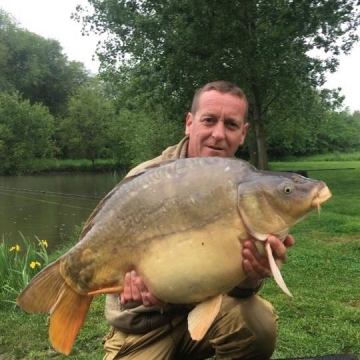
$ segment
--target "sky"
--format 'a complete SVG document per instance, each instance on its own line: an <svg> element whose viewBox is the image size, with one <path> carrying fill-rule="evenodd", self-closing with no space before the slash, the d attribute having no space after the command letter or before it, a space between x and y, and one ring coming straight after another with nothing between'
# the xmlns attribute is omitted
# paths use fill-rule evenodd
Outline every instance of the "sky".
<svg viewBox="0 0 360 360"><path fill-rule="evenodd" d="M78 23L70 18L71 14L75 12L77 5L89 6L87 0L0 0L0 8L9 13L19 22L18 26L26 29L43 37L58 40L63 49L63 53L66 54L69 60L82 62L88 70L97 73L99 65L99 61L93 61L92 57L95 53L98 37L94 35L90 36L82 36L81 31L82 25Z"/></svg>
<svg viewBox="0 0 360 360"><path fill-rule="evenodd" d="M11 14L19 23L19 26L46 38L58 40L63 49L63 53L67 55L68 59L84 63L85 67L93 73L97 73L99 65L97 60L92 60L93 55L95 55L96 44L99 39L96 35L84 36L81 35L81 25L70 19L71 13L75 11L76 5L88 6L87 0L0 0L0 8ZM345 97L344 105L352 111L360 111L360 101L359 97L360 89L360 43L357 43L349 55L342 55L340 59L340 65L336 74L328 74L327 79L326 88L333 88L342 87L342 93Z"/></svg>

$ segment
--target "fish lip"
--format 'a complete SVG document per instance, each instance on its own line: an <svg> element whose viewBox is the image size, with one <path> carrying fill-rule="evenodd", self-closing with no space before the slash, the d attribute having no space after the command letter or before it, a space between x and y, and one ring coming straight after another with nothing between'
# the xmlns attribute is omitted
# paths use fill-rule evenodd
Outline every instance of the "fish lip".
<svg viewBox="0 0 360 360"><path fill-rule="evenodd" d="M332 195L329 189L325 183L323 186L318 192L315 198L313 199L312 204L313 207L319 207L319 206L330 198L332 197Z"/></svg>

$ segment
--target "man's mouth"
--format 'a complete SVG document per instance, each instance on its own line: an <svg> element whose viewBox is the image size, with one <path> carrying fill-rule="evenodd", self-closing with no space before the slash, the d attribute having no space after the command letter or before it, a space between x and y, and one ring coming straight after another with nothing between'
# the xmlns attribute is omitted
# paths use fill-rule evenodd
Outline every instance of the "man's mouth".
<svg viewBox="0 0 360 360"><path fill-rule="evenodd" d="M215 151L224 151L224 149L220 147L213 146L209 146L207 147Z"/></svg>

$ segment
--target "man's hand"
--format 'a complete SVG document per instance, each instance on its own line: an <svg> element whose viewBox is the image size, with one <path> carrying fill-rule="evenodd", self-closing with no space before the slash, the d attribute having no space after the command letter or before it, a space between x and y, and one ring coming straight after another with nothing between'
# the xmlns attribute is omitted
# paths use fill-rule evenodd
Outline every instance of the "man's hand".
<svg viewBox="0 0 360 360"><path fill-rule="evenodd" d="M272 276L268 261L266 256L259 254L259 253L254 243L250 240L244 242L243 247L242 253L243 257L243 268L248 277L253 280L257 280ZM271 247L275 260L280 270L282 263L286 260L287 248L293 246L295 243L294 238L289 234L282 243L277 237L271 235L267 240Z"/></svg>
<svg viewBox="0 0 360 360"><path fill-rule="evenodd" d="M122 305L124 305L128 302L141 302L145 307L156 306L162 306L165 304L157 299L153 294L149 292L145 284L140 276L133 269L133 271L126 273L124 283L124 291L120 295L120 300Z"/></svg>

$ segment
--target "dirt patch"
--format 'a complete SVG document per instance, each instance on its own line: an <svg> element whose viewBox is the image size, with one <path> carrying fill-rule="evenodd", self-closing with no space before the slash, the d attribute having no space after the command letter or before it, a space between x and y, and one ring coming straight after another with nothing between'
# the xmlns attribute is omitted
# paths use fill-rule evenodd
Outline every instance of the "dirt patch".
<svg viewBox="0 0 360 360"><path fill-rule="evenodd" d="M354 307L360 307L360 300L349 300L348 303L349 306ZM0 359L1 360L1 356Z"/></svg>

